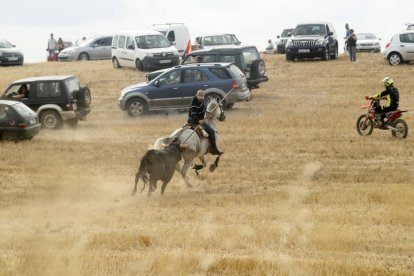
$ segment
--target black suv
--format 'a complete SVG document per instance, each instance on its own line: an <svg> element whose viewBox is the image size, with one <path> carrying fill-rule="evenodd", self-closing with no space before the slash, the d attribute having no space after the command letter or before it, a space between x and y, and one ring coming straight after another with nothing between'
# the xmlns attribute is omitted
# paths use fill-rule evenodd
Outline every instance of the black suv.
<svg viewBox="0 0 414 276"><path fill-rule="evenodd" d="M258 84L268 81L268 77L266 75L266 71L265 62L260 58L260 54L255 46L241 46L234 45L230 46L225 46L208 50L199 50L190 52L185 58L182 63L184 64L193 63L227 62L234 63L245 75L249 89L258 88Z"/></svg>
<svg viewBox="0 0 414 276"><path fill-rule="evenodd" d="M49 129L57 129L61 127L64 122L72 126L76 126L79 120L86 120L86 115L90 112L91 94L89 88L82 85L76 76L54 76L36 77L18 80L12 83L0 98L8 100L18 100L25 104L38 114L42 127ZM22 87L26 87L28 90L25 95L21 94Z"/></svg>
<svg viewBox="0 0 414 276"><path fill-rule="evenodd" d="M335 30L332 24L324 22L316 23L305 23L297 25L291 36L287 42L285 52L286 56L286 60L291 61L296 58L300 59L305 58L312 58L319 57L323 60L336 59L338 56L338 42Z"/></svg>

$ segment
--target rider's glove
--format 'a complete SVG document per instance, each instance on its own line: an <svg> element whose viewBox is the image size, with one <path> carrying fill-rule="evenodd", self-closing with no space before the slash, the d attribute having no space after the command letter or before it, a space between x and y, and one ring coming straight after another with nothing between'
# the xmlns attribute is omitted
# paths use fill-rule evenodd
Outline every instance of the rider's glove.
<svg viewBox="0 0 414 276"><path fill-rule="evenodd" d="M369 96L365 96L366 101L367 100L370 100L370 97Z"/></svg>

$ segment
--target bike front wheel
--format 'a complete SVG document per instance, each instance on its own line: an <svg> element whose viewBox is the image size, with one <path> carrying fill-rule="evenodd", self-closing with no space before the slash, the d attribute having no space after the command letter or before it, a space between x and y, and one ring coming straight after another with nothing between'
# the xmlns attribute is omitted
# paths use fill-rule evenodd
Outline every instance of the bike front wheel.
<svg viewBox="0 0 414 276"><path fill-rule="evenodd" d="M372 134L374 128L374 124L372 119L367 116L367 114L364 114L359 117L356 124L356 128L359 135L364 136L368 136Z"/></svg>

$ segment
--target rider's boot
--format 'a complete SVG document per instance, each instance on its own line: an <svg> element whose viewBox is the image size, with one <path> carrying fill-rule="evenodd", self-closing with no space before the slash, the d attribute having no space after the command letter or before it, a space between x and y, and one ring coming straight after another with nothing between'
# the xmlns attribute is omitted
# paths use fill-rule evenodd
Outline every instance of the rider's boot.
<svg viewBox="0 0 414 276"><path fill-rule="evenodd" d="M211 137L210 142L211 147L210 152L213 155L220 155L224 153L225 152L220 151L217 147L216 141L215 137Z"/></svg>

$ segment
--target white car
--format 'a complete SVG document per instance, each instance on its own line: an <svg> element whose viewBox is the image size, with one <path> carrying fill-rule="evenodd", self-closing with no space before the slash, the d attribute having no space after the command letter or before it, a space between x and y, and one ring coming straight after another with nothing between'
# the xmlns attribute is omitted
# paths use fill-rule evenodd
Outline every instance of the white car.
<svg viewBox="0 0 414 276"><path fill-rule="evenodd" d="M414 61L414 31L404 31L393 36L390 41L385 47L384 54L384 58L388 60L390 65L398 65L404 62Z"/></svg>
<svg viewBox="0 0 414 276"><path fill-rule="evenodd" d="M380 39L376 37L377 36L373 33L357 33L356 36L357 36L356 49L358 51L365 51L380 52L381 50Z"/></svg>

